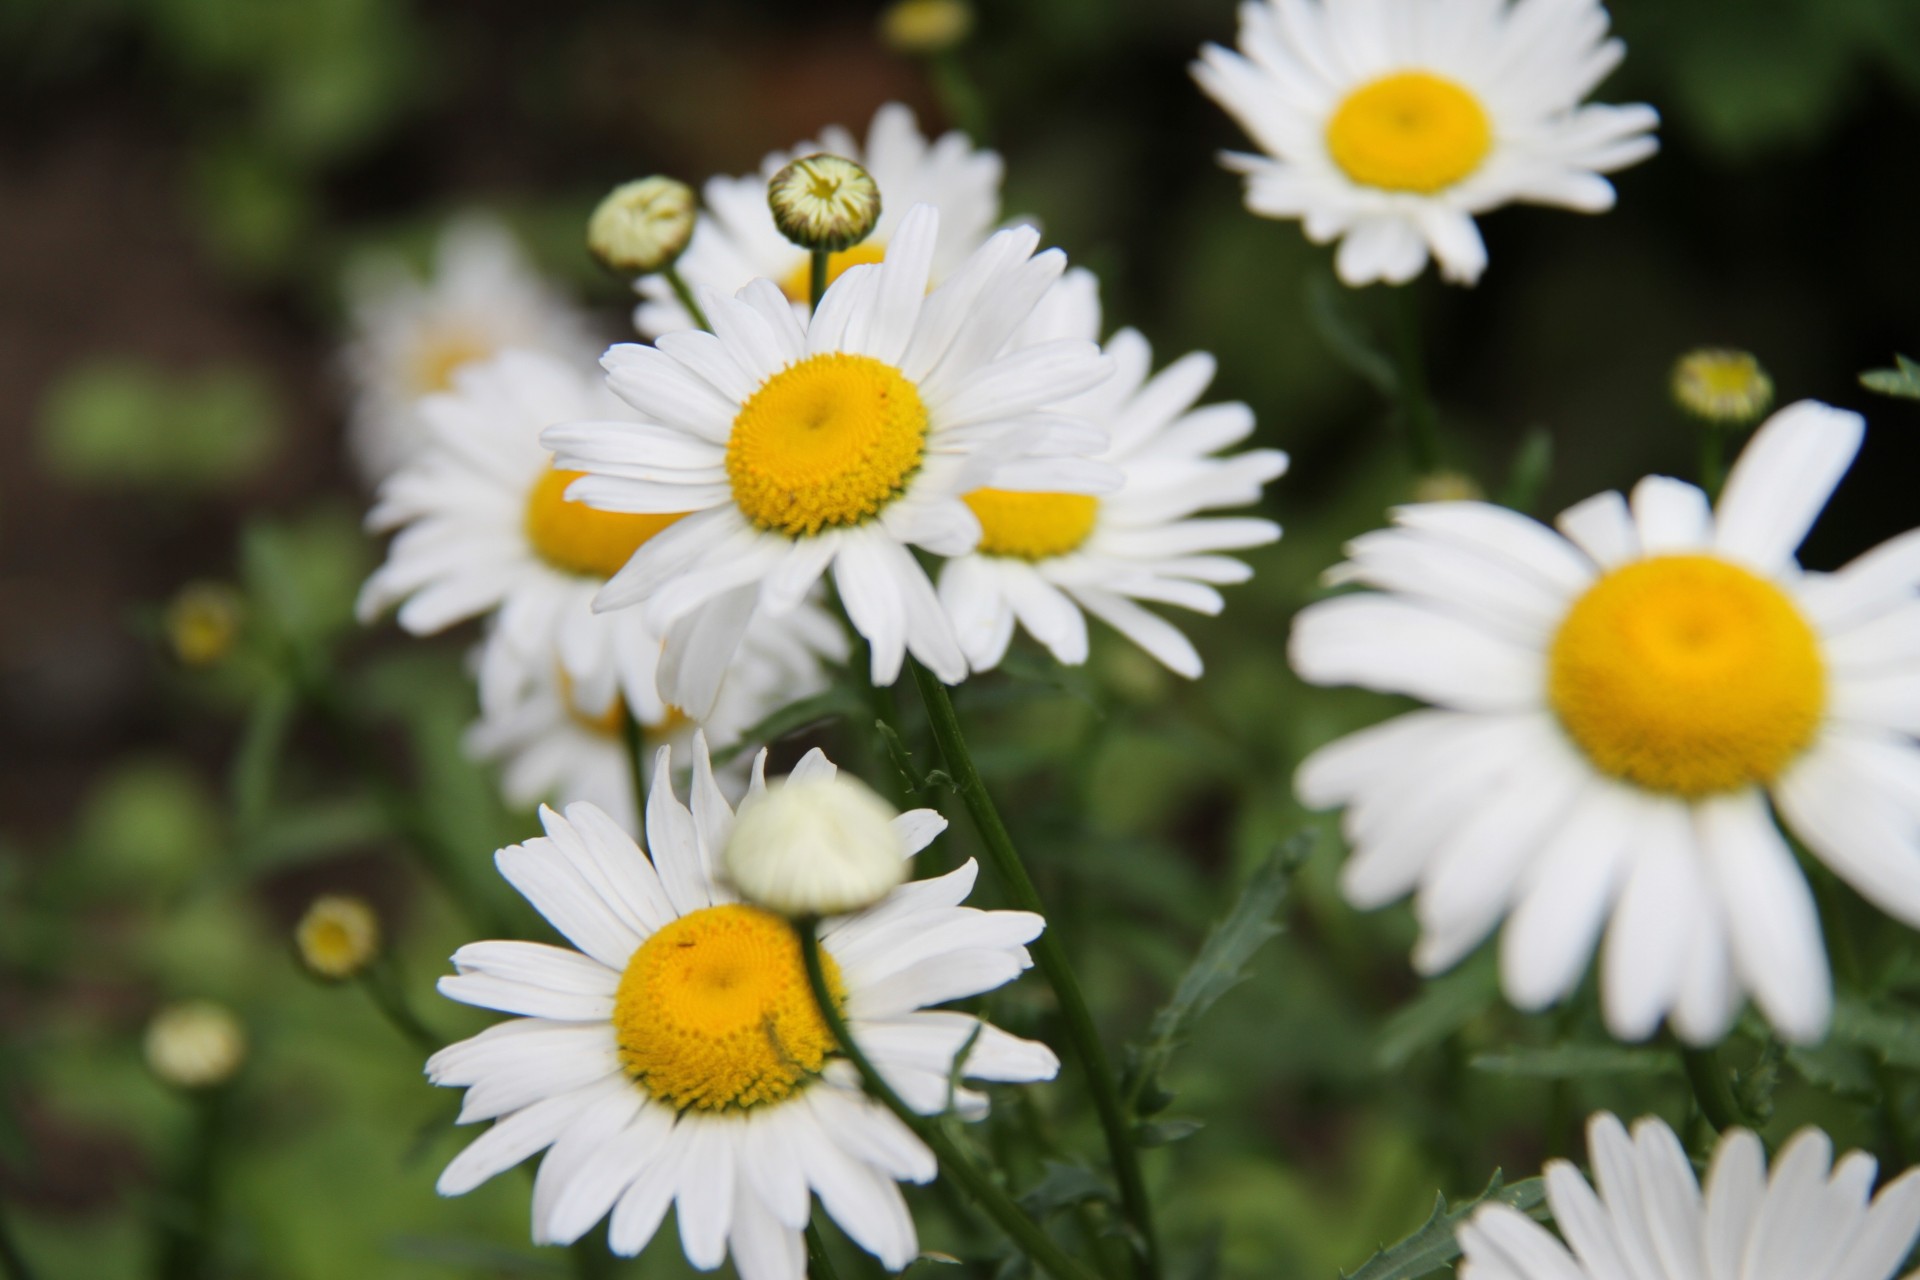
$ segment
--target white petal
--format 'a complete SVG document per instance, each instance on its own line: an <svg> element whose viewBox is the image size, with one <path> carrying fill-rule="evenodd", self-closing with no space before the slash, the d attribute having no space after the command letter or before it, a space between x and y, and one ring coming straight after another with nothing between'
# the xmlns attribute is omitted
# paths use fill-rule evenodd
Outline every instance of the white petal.
<svg viewBox="0 0 1920 1280"><path fill-rule="evenodd" d="M1786 566L1860 448L1865 422L1859 415L1805 399L1775 412L1756 432L1729 473L1717 511L1715 543L1720 551L1744 560L1767 572Z"/></svg>

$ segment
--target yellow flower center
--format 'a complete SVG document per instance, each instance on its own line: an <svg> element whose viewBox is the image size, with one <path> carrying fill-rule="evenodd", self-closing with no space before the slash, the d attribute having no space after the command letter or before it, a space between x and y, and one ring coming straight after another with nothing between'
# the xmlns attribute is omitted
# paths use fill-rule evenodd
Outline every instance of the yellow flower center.
<svg viewBox="0 0 1920 1280"><path fill-rule="evenodd" d="M1575 603L1554 638L1549 655L1549 700L1563 727L1601 771L1652 790L1695 796L1771 781L1813 739L1825 703L1825 676L1817 638L1794 604L1777 586L1738 566L1710 556L1669 555L1629 564L1604 576Z"/></svg>
<svg viewBox="0 0 1920 1280"><path fill-rule="evenodd" d="M1433 194L1461 180L1478 168L1491 147L1492 132L1487 113L1470 91L1452 80L1424 71L1405 71L1376 79L1351 92L1338 106L1327 127L1326 142L1333 161L1356 183L1381 189Z"/></svg>
<svg viewBox="0 0 1920 1280"><path fill-rule="evenodd" d="M831 285L848 269L854 266L880 263L885 258L885 247L868 241L829 255L827 271L827 285ZM782 290L791 301L804 304L811 302L810 257L805 259L780 282Z"/></svg>
<svg viewBox="0 0 1920 1280"><path fill-rule="evenodd" d="M549 467L535 484L528 497L524 523L526 535L540 557L557 569L599 579L611 578L647 540L686 514L638 514L603 511L564 498L567 487L586 473Z"/></svg>
<svg viewBox="0 0 1920 1280"><path fill-rule="evenodd" d="M649 937L630 959L616 994L613 1020L621 1058L629 1075L658 1100L681 1109L717 1110L752 1107L785 1100L821 1070L835 1043L813 1000L793 927L781 917L754 906L731 904L700 909L673 922ZM823 951L823 967L837 1006L844 1003L844 987L837 964Z"/></svg>
<svg viewBox="0 0 1920 1280"><path fill-rule="evenodd" d="M432 332L423 336L411 354L406 367L409 384L415 394L424 395L449 390L454 372L464 365L491 356L495 349L493 344L464 330L453 329L442 332Z"/></svg>
<svg viewBox="0 0 1920 1280"><path fill-rule="evenodd" d="M765 381L736 416L725 461L735 501L745 516L759 527L797 536L817 534L823 527L856 525L876 514L899 494L922 460L929 419L916 387L894 368L868 356L832 352L801 360Z"/></svg>
<svg viewBox="0 0 1920 1280"><path fill-rule="evenodd" d="M982 524L982 538L977 549L982 553L1038 560L1070 553L1084 543L1096 524L1099 506L1097 498L1074 493L1024 492L986 488L963 494L963 500Z"/></svg>
<svg viewBox="0 0 1920 1280"><path fill-rule="evenodd" d="M614 739L624 739L628 710L625 700L617 693L604 711L597 714L588 713L580 708L576 699L574 683L564 668L556 668L558 692L569 718L578 726L597 735ZM658 737L669 736L692 722L680 708L669 704L659 721L641 723L646 735Z"/></svg>

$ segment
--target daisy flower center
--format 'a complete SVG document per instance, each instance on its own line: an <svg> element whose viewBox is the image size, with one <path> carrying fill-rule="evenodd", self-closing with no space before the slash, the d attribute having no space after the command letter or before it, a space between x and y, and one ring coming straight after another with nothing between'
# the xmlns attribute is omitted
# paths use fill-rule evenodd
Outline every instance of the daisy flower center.
<svg viewBox="0 0 1920 1280"><path fill-rule="evenodd" d="M1816 635L1790 599L1777 586L1734 564L1709 556L1671 555L1631 563L1604 576L1574 603L1553 641L1549 656L1549 700L1562 725L1600 771L1653 790L1695 796L1769 782L1813 739L1825 702L1825 675Z"/></svg>
<svg viewBox="0 0 1920 1280"><path fill-rule="evenodd" d="M1331 158L1350 179L1363 186L1432 195L1476 171L1491 147L1492 131L1488 115L1478 99L1456 81L1424 71L1405 71L1376 79L1354 90L1338 106L1327 125L1326 142Z"/></svg>
<svg viewBox="0 0 1920 1280"><path fill-rule="evenodd" d="M754 525L796 537L816 534L823 528L855 525L872 517L898 496L923 458L929 418L916 387L893 367L865 355L828 352L799 361L764 382L738 413L728 444L726 466L736 504Z"/></svg>
<svg viewBox="0 0 1920 1280"><path fill-rule="evenodd" d="M829 255L826 281L830 286L849 268L860 265L878 264L885 259L885 247L868 241ZM804 304L810 302L810 259L803 258L799 264L780 281L781 289L791 301Z"/></svg>
<svg viewBox="0 0 1920 1280"><path fill-rule="evenodd" d="M563 667L557 667L556 672L559 695L568 716L573 723L593 734L618 740L624 738L628 709L624 699L616 693L605 710L597 714L582 711L574 695L574 683ZM675 733L692 722L679 707L668 704L663 717L653 722L642 721L642 727L647 733L662 736Z"/></svg>
<svg viewBox="0 0 1920 1280"><path fill-rule="evenodd" d="M1080 547L1092 532L1100 509L1097 498L1083 494L1048 492L1023 492L986 488L963 494L963 500L982 524L982 537L977 549L984 554L1010 556L1035 561L1070 553Z"/></svg>
<svg viewBox="0 0 1920 1280"><path fill-rule="evenodd" d="M617 991L613 1017L619 1052L628 1074L655 1098L675 1108L709 1111L759 1106L787 1099L821 1070L835 1042L813 1001L795 933L785 919L754 906L730 904L701 909L675 920L649 937L630 959ZM837 1004L844 1002L844 985L836 962L823 952L822 961Z"/></svg>
<svg viewBox="0 0 1920 1280"><path fill-rule="evenodd" d="M416 394L424 395L450 390L453 373L465 364L491 356L494 352L494 345L460 329L427 334L420 340L407 363L407 375L410 386Z"/></svg>
<svg viewBox="0 0 1920 1280"><path fill-rule="evenodd" d="M561 571L602 579L612 578L642 544L685 514L643 514L602 511L565 498L566 489L585 472L547 468L528 495L524 521L525 534L540 558Z"/></svg>

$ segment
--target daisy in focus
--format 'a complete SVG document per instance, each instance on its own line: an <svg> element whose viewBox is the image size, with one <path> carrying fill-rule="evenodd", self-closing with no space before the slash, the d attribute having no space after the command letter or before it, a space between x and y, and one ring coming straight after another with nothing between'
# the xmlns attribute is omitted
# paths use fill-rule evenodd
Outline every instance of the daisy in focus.
<svg viewBox="0 0 1920 1280"><path fill-rule="evenodd" d="M686 718L657 691L661 638L637 611L596 614L593 596L638 548L679 518L673 513L637 515L597 511L566 498L578 474L556 469L539 439L542 427L569 419L634 417L596 375L551 357L517 350L459 371L453 390L422 403L434 434L425 452L385 484L367 522L374 530L397 530L386 561L366 582L358 604L365 621L398 604L398 623L413 634L430 634L486 613L494 621L478 660L481 701L493 726L477 734L485 754L504 753L552 708L565 708L593 733L611 724L616 735L629 710L650 731L667 733ZM805 696L824 686L821 657L844 657L845 636L817 604L800 600L784 619L755 629L738 664L740 690L706 709L726 721L712 725L714 741L729 745L776 702ZM571 732L551 740L570 760L585 761L585 739ZM516 777L552 774L551 752L546 767L526 766ZM531 799L546 793L513 786L514 798ZM579 793L610 800L603 788Z"/></svg>
<svg viewBox="0 0 1920 1280"><path fill-rule="evenodd" d="M695 739L690 806L671 791L670 749L661 749L647 808L648 853L590 804L541 814L547 835L498 853L499 870L578 949L502 940L463 946L439 988L452 999L519 1015L429 1059L433 1083L467 1088L460 1122L495 1121L440 1176L441 1194L458 1195L543 1150L532 1198L534 1240L570 1244L606 1217L615 1253L639 1253L675 1206L682 1246L693 1266L712 1270L730 1255L743 1280L799 1280L806 1270L802 1237L815 1195L851 1239L897 1271L917 1256L915 1228L895 1181L928 1182L937 1172L934 1157L896 1117L865 1095L812 1000L793 926L783 917L739 901L714 875L734 835L735 816L716 786L703 740ZM962 908L977 871L971 861L953 873L896 888L870 910L818 923L829 983L860 1047L909 1106L932 1115L948 1106L953 1059L972 1038L960 1073L974 1080L1017 1082L1051 1079L1059 1066L1049 1049L935 1005L1000 987L1030 965L1025 946L1044 926L1033 914ZM897 858L911 857L946 826L932 810L913 810L882 826ZM835 773L817 749L785 781L805 787ZM963 1118L983 1115L987 1099L963 1086L952 1097ZM740 821L768 799L763 752Z"/></svg>
<svg viewBox="0 0 1920 1280"><path fill-rule="evenodd" d="M1091 340L1012 341L1065 266L1059 251L1034 254L1038 235L1027 227L997 233L932 293L927 288L942 216L923 204L904 217L882 263L848 269L804 321L772 281L758 279L731 298L705 290L700 300L715 330L667 333L652 346L616 345L602 359L612 388L642 419L568 423L543 433L558 466L588 473L569 490L579 500L631 520L690 511L643 545L597 596L596 607L617 611L634 604L667 639L661 670L662 693L697 719L706 713L752 618L786 618L829 569L850 622L870 643L872 681L891 685L909 651L948 684L965 678L968 662L912 546L945 556L966 553L980 540L981 525L960 497L1022 458L1023 487L1084 493L1113 488L1114 469L1086 456L1104 445L1104 434L1062 404L1106 378L1110 365Z"/></svg>
<svg viewBox="0 0 1920 1280"><path fill-rule="evenodd" d="M1604 925L1600 1002L1610 1031L1628 1041L1650 1036L1664 1016L1686 1041L1707 1044L1723 1036L1746 993L1785 1040L1815 1042L1826 1032L1833 998L1815 899L1777 820L1867 899L1907 924L1920 927L1920 742L1920 530L1894 539L1831 574L1802 572L1793 555L1862 443L1860 417L1807 400L1781 410L1759 429L1732 470L1716 511L1696 486L1661 476L1581 502L1557 517L1558 533L1511 510L1472 501L1400 507L1393 527L1357 538L1329 579L1377 588L1312 604L1296 619L1289 656L1303 679L1410 695L1434 704L1330 744L1302 763L1295 786L1309 807L1342 806L1351 855L1341 883L1354 905L1375 908L1416 889L1417 967L1429 974L1454 964L1502 920L1502 985L1515 1006L1535 1011L1567 995L1579 981Z"/></svg>
<svg viewBox="0 0 1920 1280"><path fill-rule="evenodd" d="M431 430L417 406L423 397L451 389L455 370L510 348L532 349L581 364L592 360L602 347L585 316L537 273L506 228L489 218L468 216L448 224L437 242L433 275L423 282L395 258L375 258L359 264L347 280L354 335L344 357L354 392L349 432L350 453L365 482L375 485L408 462L424 447Z"/></svg>
<svg viewBox="0 0 1920 1280"><path fill-rule="evenodd" d="M1597 0L1250 0L1240 6L1239 52L1208 44L1192 70L1201 87L1239 123L1266 154L1228 153L1223 163L1246 176L1245 205L1260 216L1299 220L1314 243L1340 240L1335 269L1345 284L1404 283L1422 272L1431 252L1447 280L1471 285L1486 267L1487 253L1473 216L1513 202L1547 204L1595 214L1612 208L1615 189L1602 175L1636 163L1656 151L1653 108L1582 103L1625 54L1620 40L1607 38L1608 16Z"/></svg>
<svg viewBox="0 0 1920 1280"><path fill-rule="evenodd" d="M1151 377L1152 349L1137 331L1117 332L1104 348L1116 368L1112 377L1063 406L1109 431L1109 445L1099 457L1123 475L1121 488L1106 496L990 487L968 492L963 499L983 527L977 550L945 562L938 589L974 671L987 671L1002 661L1017 623L1066 665L1083 664L1089 654L1085 611L1106 622L1169 668L1192 679L1202 674L1202 659L1184 634L1137 601L1173 604L1212 615L1224 606L1216 586L1247 581L1252 570L1223 552L1268 544L1280 537L1280 526L1261 518L1195 518L1200 511L1257 504L1263 485L1284 472L1288 458L1276 450L1253 450L1222 459L1215 454L1249 436L1255 423L1249 407L1236 403L1193 407L1215 371L1211 355L1194 352ZM1102 320L1096 281L1091 274L1077 268L1049 293L1026 328L1028 341L1073 338L1097 342ZM999 484L1017 484L1025 464L1015 462L994 477Z"/></svg>
<svg viewBox="0 0 1920 1280"><path fill-rule="evenodd" d="M809 298L809 254L781 234L768 207L768 181L794 158L822 152L859 162L873 178L881 195L880 219L869 237L829 259L830 282L851 266L880 262L910 208L924 202L941 211L941 223L930 263L930 280L937 285L958 268L999 224L1003 164L997 152L975 149L967 135L954 131L930 142L920 131L912 111L901 103L888 103L875 112L864 147L839 125L824 129L819 138L764 157L759 174L708 179L703 191L704 210L676 267L691 288L707 287L731 296L757 277L772 280L803 313ZM696 326L666 280L650 275L635 284L644 299L635 312L636 328L647 337Z"/></svg>
<svg viewBox="0 0 1920 1280"><path fill-rule="evenodd" d="M1615 1116L1601 1112L1588 1123L1588 1145L1597 1188L1566 1161L1551 1161L1544 1171L1548 1202L1563 1240L1509 1204L1489 1203L1458 1228L1460 1280L1731 1280L1735 1277L1818 1277L1822 1280L1892 1280L1920 1234L1920 1174L1910 1169L1873 1193L1878 1162L1862 1151L1849 1152L1835 1163L1831 1138L1816 1128L1801 1129L1781 1150L1769 1174L1765 1148L1752 1132L1735 1128L1721 1135L1703 1189L1681 1144L1667 1124L1648 1116L1628 1131Z"/></svg>

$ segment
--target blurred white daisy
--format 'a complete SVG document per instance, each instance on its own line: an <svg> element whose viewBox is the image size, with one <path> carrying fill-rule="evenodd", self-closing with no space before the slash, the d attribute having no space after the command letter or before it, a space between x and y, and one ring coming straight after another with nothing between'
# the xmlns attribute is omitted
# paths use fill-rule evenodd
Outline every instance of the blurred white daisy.
<svg viewBox="0 0 1920 1280"><path fill-rule="evenodd" d="M824 129L818 139L766 156L758 173L737 177L713 177L703 187L704 208L677 269L689 287L708 287L730 296L758 277L772 280L803 311L809 300L809 254L778 231L768 204L769 180L793 159L822 151L861 163L880 189L881 209L878 223L867 239L829 259L829 282L851 266L879 262L910 208L922 202L940 209L941 222L930 262L930 280L936 285L953 273L999 224L1003 164L997 152L975 149L967 136L954 130L931 142L920 132L912 111L901 103L888 103L873 116L864 147L839 125ZM645 299L635 311L635 327L647 337L695 326L665 279L650 275L635 284Z"/></svg>
<svg viewBox="0 0 1920 1280"><path fill-rule="evenodd" d="M1343 804L1352 857L1343 871L1344 892L1359 907L1379 906L1418 887L1416 964L1428 973L1452 965L1508 915L1500 946L1504 989L1518 1007L1540 1009L1574 988L1609 917L1600 973L1603 1013L1614 1035L1642 1039L1667 1015L1683 1039L1704 1044L1723 1035L1745 991L1784 1039L1808 1043L1824 1035L1832 1008L1828 963L1812 893L1773 814L1866 898L1912 926L1920 917L1920 529L1894 539L1831 575L1802 572L1793 554L1859 448L1864 427L1858 415L1802 401L1762 425L1733 469L1716 511L1696 486L1662 476L1581 502L1558 517L1559 534L1511 510L1472 501L1400 507L1393 528L1359 537L1331 578L1381 589L1316 602L1297 617L1290 651L1295 670L1314 684L1353 683L1434 703L1316 751L1295 779L1302 799L1314 808Z"/></svg>
<svg viewBox="0 0 1920 1280"><path fill-rule="evenodd" d="M1137 331L1116 332L1105 348L1115 367L1113 376L1063 406L1110 432L1102 458L1123 475L1121 487L1109 495L1020 490L1027 463L1015 462L995 473L995 485L963 495L984 530L977 551L945 562L938 589L973 669L984 672L1001 662L1017 622L1064 664L1080 664L1088 657L1088 633L1082 610L1105 621L1171 669L1192 679L1203 671L1200 656L1180 630L1135 602L1167 603L1214 615L1224 606L1216 585L1243 582L1252 575L1245 563L1219 553L1271 543L1280 536L1279 525L1261 518L1195 518L1200 511L1257 504L1264 484L1285 472L1285 453L1257 449L1222 459L1213 455L1249 436L1255 422L1247 405L1235 403L1193 407L1215 372L1212 356L1193 352L1151 378L1152 349ZM1096 282L1092 274L1076 268L1049 293L1022 334L1025 341L1073 338L1097 341L1102 320Z"/></svg>
<svg viewBox="0 0 1920 1280"><path fill-rule="evenodd" d="M1769 1175L1765 1148L1753 1133L1736 1128L1721 1135L1702 1188L1683 1147L1667 1124L1651 1116L1636 1122L1631 1135L1612 1114L1600 1113L1587 1126L1593 1185L1568 1161L1551 1161L1544 1170L1547 1198L1560 1238L1510 1205L1488 1203L1457 1229L1460 1280L1725 1280L1766 1277L1788 1280L1890 1280L1906 1258L1920 1229L1920 1171L1908 1170L1873 1193L1878 1162L1861 1151L1848 1152L1836 1164L1831 1139L1817 1128L1802 1128L1781 1150Z"/></svg>
<svg viewBox="0 0 1920 1280"><path fill-rule="evenodd" d="M513 347L541 351L581 364L592 360L603 347L583 314L537 273L506 228L488 217L468 215L448 223L437 241L432 276L422 281L396 256L374 256L357 263L346 278L353 333L344 357L353 392L349 437L350 453L365 482L375 485L413 458L425 444L430 431L417 406L422 397L450 389L456 369Z"/></svg>
<svg viewBox="0 0 1920 1280"><path fill-rule="evenodd" d="M786 616L830 569L849 620L871 643L873 681L892 684L908 651L949 684L965 678L967 661L911 545L949 556L973 549L981 527L959 496L985 483L1003 463L1026 457L1025 482L1065 492L1112 488L1113 468L1083 456L1104 444L1104 433L1058 406L1106 377L1110 366L1092 341L1012 342L1065 263L1057 250L1035 255L1036 233L1024 227L998 233L931 294L926 289L941 217L923 204L904 218L882 263L850 268L803 323L774 283L758 279L732 299L706 290L700 300L715 330L666 334L653 346L615 345L604 358L611 387L645 419L571 423L543 433L560 466L587 472L570 494L610 513L692 512L646 543L596 597L602 610L637 604L666 638L660 688L696 718L704 714L751 618Z"/></svg>
<svg viewBox="0 0 1920 1280"><path fill-rule="evenodd" d="M482 705L493 715L519 724L528 690L563 684L570 703L588 720L632 713L643 725L660 726L679 713L657 690L661 637L636 610L595 614L593 596L639 547L678 517L601 512L565 498L576 473L556 470L539 438L543 426L583 418L635 420L633 413L590 372L549 356L513 351L459 370L453 390L422 402L433 433L428 449L385 484L367 522L376 530L397 530L386 561L366 582L358 604L366 620L397 603L399 624L414 634L431 634L471 617L494 615L478 664ZM764 621L751 632L740 667L741 693L731 699L736 713L756 708L761 694L792 700L824 687L820 656L844 657L845 636L817 604L803 600L780 621ZM714 727L716 740L728 743L759 714Z"/></svg>
<svg viewBox="0 0 1920 1280"><path fill-rule="evenodd" d="M715 785L703 742L695 741L690 808L672 793L667 749L661 751L647 808L648 854L592 805L541 814L548 835L499 852L499 870L577 949L510 940L463 946L439 988L453 999L521 1016L435 1054L427 1068L434 1084L467 1087L460 1122L496 1122L447 1166L438 1188L457 1195L544 1149L532 1197L533 1238L540 1243L570 1243L606 1217L613 1251L630 1256L645 1246L672 1205L687 1260L707 1270L731 1256L743 1280L799 1280L806 1269L802 1239L814 1194L852 1240L897 1271L916 1257L916 1231L895 1181L929 1182L937 1173L934 1157L896 1117L865 1095L813 1002L792 928L784 918L739 902L713 876L735 816ZM1025 946L1044 926L1034 914L962 908L977 871L971 860L956 872L896 889L871 910L818 924L829 977L857 1043L911 1107L932 1115L948 1106L953 1059L972 1038L960 1074L977 1081L1050 1080L1059 1064L1048 1048L1007 1034L968 1015L927 1007L1000 987L1030 965ZM892 820L903 858L923 847L946 825L932 810L914 810ZM986 1097L964 1086L951 1094L963 1118L984 1114ZM794 780L832 773L834 767L816 750L795 767ZM765 795L761 757L743 812Z"/></svg>
<svg viewBox="0 0 1920 1280"><path fill-rule="evenodd" d="M1608 14L1597 0L1249 0L1240 7L1239 53L1209 44L1192 68L1196 79L1267 154L1227 153L1224 164L1246 175L1246 207L1262 216L1299 220L1316 244L1340 239L1336 269L1347 285L1409 281L1424 268L1430 251L1446 279L1472 284L1486 266L1486 250L1473 216L1516 201L1601 213L1614 204L1614 188L1602 176L1652 155L1657 114L1651 107L1581 104L1624 56L1621 41L1607 38Z"/></svg>

